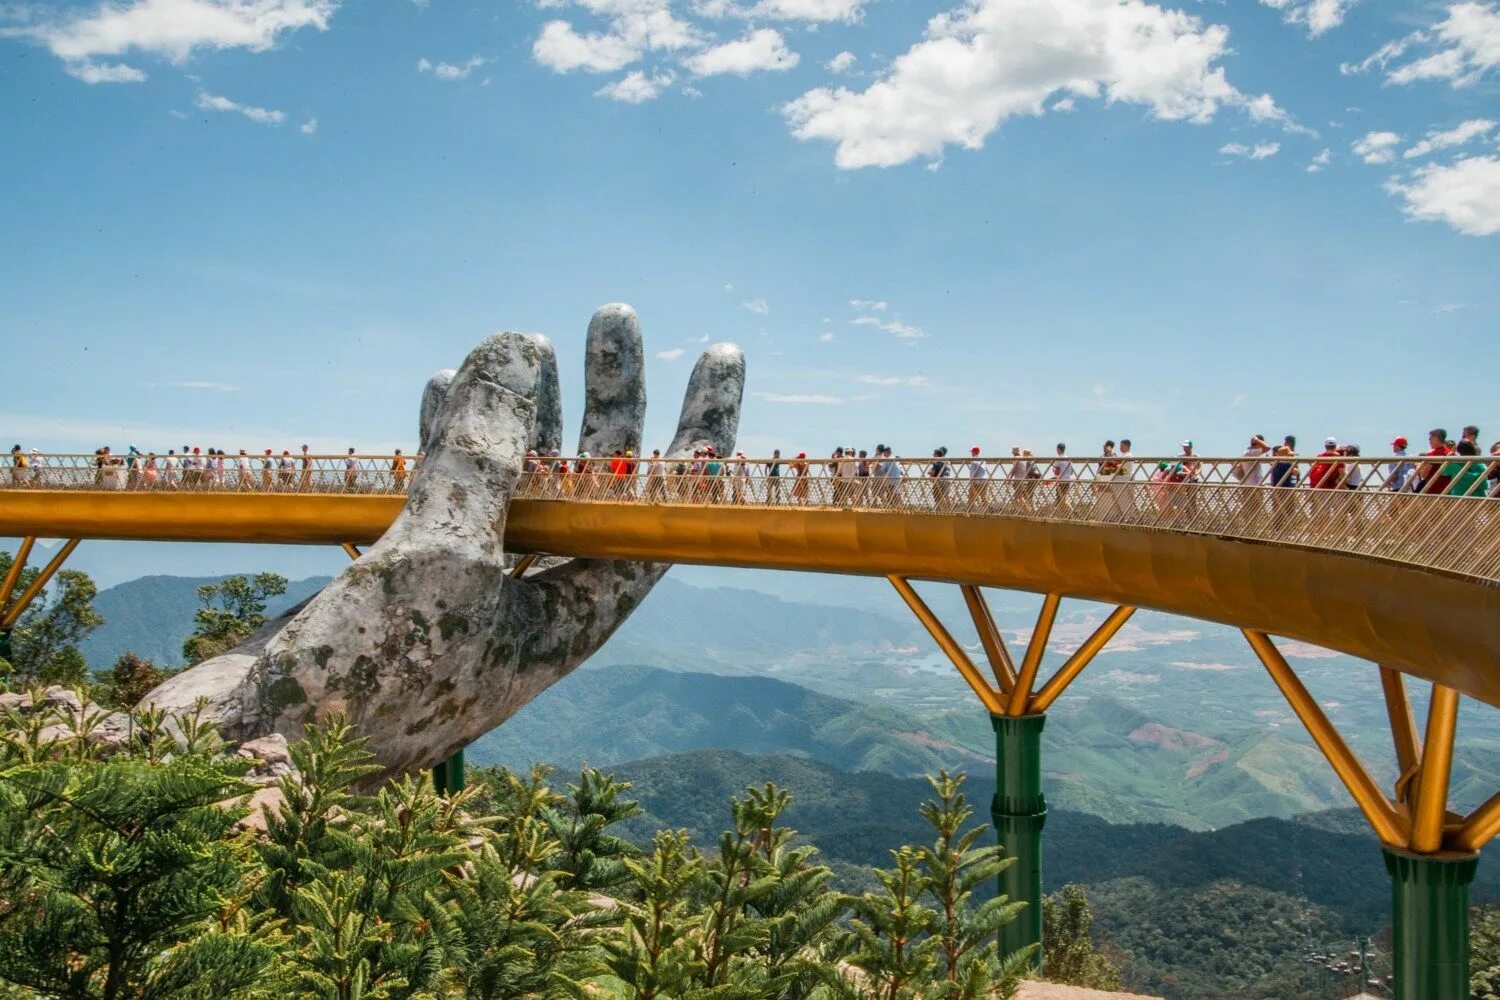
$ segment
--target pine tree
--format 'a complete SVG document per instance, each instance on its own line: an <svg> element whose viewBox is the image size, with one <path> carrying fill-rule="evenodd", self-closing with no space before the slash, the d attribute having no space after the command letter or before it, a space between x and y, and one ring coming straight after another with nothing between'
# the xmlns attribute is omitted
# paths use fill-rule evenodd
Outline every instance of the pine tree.
<svg viewBox="0 0 1500 1000"><path fill-rule="evenodd" d="M0 912L0 979L49 995L74 1000L185 1000L199 997L246 998L267 996L277 989L280 936L274 921L244 917L244 907L256 882L254 856L231 834L242 809L232 806L248 789L241 779L249 763L220 753L212 727L190 719L177 721L186 739L169 761L121 754L103 760L94 754L38 760L9 732L0 739L0 894L7 904Z"/></svg>
<svg viewBox="0 0 1500 1000"><path fill-rule="evenodd" d="M604 892L624 883L630 876L622 858L640 853L634 844L609 832L610 827L643 814L639 802L623 797L630 787L595 769L584 767L577 784L569 784L567 802L547 804L540 810L560 848L549 866L560 873L559 884L565 888Z"/></svg>
<svg viewBox="0 0 1500 1000"><path fill-rule="evenodd" d="M1092 936L1093 915L1084 888L1073 883L1043 899L1044 978L1054 982L1103 990L1118 990L1120 986L1119 973L1107 957L1096 950Z"/></svg>

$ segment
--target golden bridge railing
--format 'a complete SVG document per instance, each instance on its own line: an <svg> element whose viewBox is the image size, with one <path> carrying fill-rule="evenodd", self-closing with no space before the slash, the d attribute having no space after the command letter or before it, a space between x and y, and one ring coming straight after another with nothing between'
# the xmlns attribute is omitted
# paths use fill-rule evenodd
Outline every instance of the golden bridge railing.
<svg viewBox="0 0 1500 1000"><path fill-rule="evenodd" d="M1500 457L1358 458L1348 456L1227 458L1181 455L1168 457L1039 458L692 459L529 457L517 488L516 499L902 511L1114 525L1233 538L1369 556L1500 583ZM261 454L223 456L223 466L206 456L32 455L0 462L0 488L67 490L348 494L401 494L418 475L420 456Z"/></svg>
<svg viewBox="0 0 1500 1000"><path fill-rule="evenodd" d="M1176 456L1167 458L1007 459L772 460L530 459L518 487L516 499L906 511L1125 526L1281 544L1381 558L1500 583L1500 505L1489 496L1500 483L1500 458L1474 459L1283 458L1259 459ZM1420 472L1433 492L1412 492Z"/></svg>
<svg viewBox="0 0 1500 1000"><path fill-rule="evenodd" d="M19 460L13 455L0 462L0 487L63 490L316 493L321 494L384 494L405 492L415 471L416 459L411 456L319 455L284 452L224 455L143 453L138 455L27 454Z"/></svg>

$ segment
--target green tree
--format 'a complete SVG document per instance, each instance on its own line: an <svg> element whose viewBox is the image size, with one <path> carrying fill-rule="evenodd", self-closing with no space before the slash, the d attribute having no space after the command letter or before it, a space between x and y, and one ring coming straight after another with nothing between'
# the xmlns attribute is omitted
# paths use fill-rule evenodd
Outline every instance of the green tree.
<svg viewBox="0 0 1500 1000"><path fill-rule="evenodd" d="M1500 1000L1500 906L1492 904L1471 909L1470 947L1471 987L1472 1000Z"/></svg>
<svg viewBox="0 0 1500 1000"><path fill-rule="evenodd" d="M0 899L0 979L45 995L80 1000L186 1000L203 997L254 998L269 996L279 985L278 952L282 939L275 923L244 911L255 882L254 858L232 831L243 810L232 806L248 789L241 779L248 763L220 753L213 727L195 719L180 719L183 742L169 760L156 761L137 755L38 758L11 733L0 735Z"/></svg>
<svg viewBox="0 0 1500 1000"><path fill-rule="evenodd" d="M625 882L630 876L622 858L640 853L633 844L609 831L612 826L644 814L639 803L623 796L631 787L594 768L582 768L578 784L568 784L566 800L545 805L540 812L560 848L548 866L560 873L559 884L565 888L595 891L606 891Z"/></svg>
<svg viewBox="0 0 1500 1000"><path fill-rule="evenodd" d="M0 673L12 687L26 687L37 683L75 685L88 679L88 663L76 646L105 621L91 606L98 589L89 576L81 571L60 570L45 591L34 600L20 616L8 637L9 656L0 659ZM5 606L35 580L39 573L37 568L29 567L21 571L13 594L0 595L0 608ZM8 553L0 553L0 578L10 567L14 558Z"/></svg>
<svg viewBox="0 0 1500 1000"><path fill-rule="evenodd" d="M970 824L973 814L962 791L964 774L951 775L945 770L928 779L938 797L921 805L920 812L937 834L932 846L921 848L919 858L938 917L933 933L937 937L943 985L930 995L966 1000L995 995L1009 996L1014 987L1007 984L1034 952L1034 948L1008 956L999 955L996 936L1000 928L1017 917L1026 904L1000 895L975 907L972 900L976 889L993 885L1001 873L1014 864L1015 858L1003 858L997 845L975 846L989 831L983 826Z"/></svg>
<svg viewBox="0 0 1500 1000"><path fill-rule="evenodd" d="M1083 886L1068 884L1059 892L1048 895L1043 901L1044 973L1048 981L1103 990L1117 990L1121 987L1119 973L1107 956L1096 950L1092 932L1094 917Z"/></svg>
<svg viewBox="0 0 1500 1000"><path fill-rule="evenodd" d="M120 656L111 668L96 674L95 681L94 700L103 705L119 709L129 709L139 704L148 693L173 675L173 671L160 668L151 660L141 658L129 651Z"/></svg>
<svg viewBox="0 0 1500 1000"><path fill-rule="evenodd" d="M274 573L261 573L252 578L241 575L229 577L218 583L198 586L197 595L201 606L194 615L195 628L193 633L183 644L183 654L190 666L225 652L242 642L268 620L265 615L267 600L285 593L287 586L286 578Z"/></svg>

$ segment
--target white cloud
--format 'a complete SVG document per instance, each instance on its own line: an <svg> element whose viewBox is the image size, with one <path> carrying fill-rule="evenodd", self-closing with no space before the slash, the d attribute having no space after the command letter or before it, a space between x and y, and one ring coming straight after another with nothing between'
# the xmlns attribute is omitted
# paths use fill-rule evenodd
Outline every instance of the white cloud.
<svg viewBox="0 0 1500 1000"><path fill-rule="evenodd" d="M239 387L228 384L214 381L188 380L168 382L171 387L184 389L221 392L239 392Z"/></svg>
<svg viewBox="0 0 1500 1000"><path fill-rule="evenodd" d="M782 35L774 29L763 28L754 30L741 38L705 49L684 60L684 64L697 77L727 74L744 76L757 71L784 71L796 66L800 58L798 54L788 49Z"/></svg>
<svg viewBox="0 0 1500 1000"><path fill-rule="evenodd" d="M1249 146L1239 143L1227 143L1220 147L1219 152L1222 154L1258 160L1265 159L1275 155L1280 149L1280 144L1276 142L1262 142Z"/></svg>
<svg viewBox="0 0 1500 1000"><path fill-rule="evenodd" d="M243 48L257 53L271 48L281 34L304 28L326 30L330 18L338 8L336 0L129 0L122 3L102 2L89 11L74 8L58 16L45 16L23 26L4 29L2 34L36 39L66 64L69 73L87 82L137 82L145 78L142 72L124 64L96 64L94 59L136 53L158 56L179 64L198 51Z"/></svg>
<svg viewBox="0 0 1500 1000"><path fill-rule="evenodd" d="M851 299L848 304L856 310L867 311L885 311L888 307L888 303L880 300L873 300Z"/></svg>
<svg viewBox="0 0 1500 1000"><path fill-rule="evenodd" d="M647 75L641 71L635 69L619 80L604 86L594 92L596 96L633 104L639 104L656 98L668 88L675 81L675 75L669 71Z"/></svg>
<svg viewBox="0 0 1500 1000"><path fill-rule="evenodd" d="M1068 97L1055 101L1051 106L1050 111L1061 113L1070 112L1076 109L1076 103L1074 98Z"/></svg>
<svg viewBox="0 0 1500 1000"><path fill-rule="evenodd" d="M1351 144L1351 150L1367 164L1383 164L1393 162L1396 156L1395 148L1402 139L1397 133L1386 131L1370 131Z"/></svg>
<svg viewBox="0 0 1500 1000"><path fill-rule="evenodd" d="M844 73L848 71L854 66L857 57L851 52L842 50L825 64L827 69L835 73Z"/></svg>
<svg viewBox="0 0 1500 1000"><path fill-rule="evenodd" d="M769 305L765 299L756 297L742 302L742 306L749 311L761 315L768 315L770 311Z"/></svg>
<svg viewBox="0 0 1500 1000"><path fill-rule="evenodd" d="M1377 68L1385 73L1388 83L1403 84L1428 80L1446 80L1454 87L1466 87L1478 82L1487 72L1500 66L1500 4L1469 1L1448 5L1444 19L1428 29L1417 31L1383 46L1360 63L1341 65L1341 71L1347 74L1362 73Z"/></svg>
<svg viewBox="0 0 1500 1000"><path fill-rule="evenodd" d="M836 335L830 331L820 335L819 340L821 342L830 342L836 340Z"/></svg>
<svg viewBox="0 0 1500 1000"><path fill-rule="evenodd" d="M843 403L843 399L837 396L818 394L789 394L766 392L754 392L754 396L769 402L787 404L836 405Z"/></svg>
<svg viewBox="0 0 1500 1000"><path fill-rule="evenodd" d="M928 378L920 375L904 376L881 376L870 374L858 374L853 377L854 382L885 387L930 387L932 384Z"/></svg>
<svg viewBox="0 0 1500 1000"><path fill-rule="evenodd" d="M897 319L885 320L876 316L866 315L854 318L850 321L851 325L862 326L871 326L894 335L900 339L912 340L923 339L928 335L920 328L909 325Z"/></svg>
<svg viewBox="0 0 1500 1000"><path fill-rule="evenodd" d="M429 73L441 80L454 81L465 79L476 69L483 65L487 61L476 54L464 62L457 64L445 62L434 63L424 57L418 60L417 68L419 73Z"/></svg>
<svg viewBox="0 0 1500 1000"><path fill-rule="evenodd" d="M122 63L98 63L88 60L65 62L64 70L70 75L88 84L109 83L127 83L142 82L147 79L147 74L140 70Z"/></svg>
<svg viewBox="0 0 1500 1000"><path fill-rule="evenodd" d="M302 134L311 135L317 132L319 125L318 118L312 117L299 126L299 130Z"/></svg>
<svg viewBox="0 0 1500 1000"><path fill-rule="evenodd" d="M533 45L533 56L540 63L558 72L580 70L597 73L613 72L635 62L649 51L676 51L700 47L703 43L702 35L692 24L676 16L671 9L670 0L575 0L543 0L542 7L581 6L590 13L608 19L608 30L601 32L580 33L566 20L552 20L545 25Z"/></svg>
<svg viewBox="0 0 1500 1000"><path fill-rule="evenodd" d="M1418 169L1409 179L1390 181L1386 190L1403 198L1403 212L1413 219L1445 222L1461 233L1474 236L1500 235L1500 155L1464 157L1448 165L1429 164Z"/></svg>
<svg viewBox="0 0 1500 1000"><path fill-rule="evenodd" d="M1331 149L1324 148L1309 162L1306 168L1306 172L1313 173L1320 172L1332 163L1332 158Z"/></svg>
<svg viewBox="0 0 1500 1000"><path fill-rule="evenodd" d="M1341 24L1347 11L1353 4L1353 0L1260 0L1264 5L1283 12L1286 23L1305 25L1310 37L1316 37Z"/></svg>
<svg viewBox="0 0 1500 1000"><path fill-rule="evenodd" d="M748 4L737 3L732 0L698 0L692 5L695 13L703 17L716 18L734 17L746 19L805 21L816 23L837 21L854 22L862 19L865 0L761 0Z"/></svg>
<svg viewBox="0 0 1500 1000"><path fill-rule="evenodd" d="M1421 157L1438 150L1465 145L1490 133L1496 126L1496 122L1485 119L1472 119L1464 122L1452 129L1444 131L1430 130L1423 139L1404 152L1403 158L1410 159Z"/></svg>
<svg viewBox="0 0 1500 1000"><path fill-rule="evenodd" d="M194 103L200 110L237 113L257 123L269 125L281 125L285 119L285 113L279 110L268 109L242 104L224 97L199 90Z"/></svg>
<svg viewBox="0 0 1500 1000"><path fill-rule="evenodd" d="M1054 94L1142 105L1157 119L1202 122L1212 119L1222 106L1255 106L1262 120L1291 121L1270 99L1250 99L1227 81L1219 61L1229 53L1227 28L1140 0L974 0L929 21L924 39L896 58L888 72L865 90L818 88L782 106L796 138L836 142L836 164L843 169L903 164L919 157L937 161L949 144L977 150L1004 120L1019 115L1040 115Z"/></svg>
<svg viewBox="0 0 1500 1000"><path fill-rule="evenodd" d="M656 354L657 359L664 361L674 361L683 356L685 352L681 347L661 351Z"/></svg>

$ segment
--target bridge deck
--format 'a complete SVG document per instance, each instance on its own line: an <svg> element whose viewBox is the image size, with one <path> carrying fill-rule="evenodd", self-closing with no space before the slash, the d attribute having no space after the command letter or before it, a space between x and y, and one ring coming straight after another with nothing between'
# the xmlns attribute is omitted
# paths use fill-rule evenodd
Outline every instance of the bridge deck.
<svg viewBox="0 0 1500 1000"><path fill-rule="evenodd" d="M750 479L528 475L522 475L505 529L507 551L931 579L1069 596L1164 611L1313 642L1450 686L1494 705L1500 700L1500 503L1480 497L1404 495L1387 491L1282 489L1209 482L1172 484L1080 479L1059 498L1055 482L933 481L916 476L887 483ZM64 488L0 488L0 536L321 544L373 544L400 512L405 498L388 478L383 493L358 481L326 478L262 491L258 481L245 488L109 489L89 481Z"/></svg>

